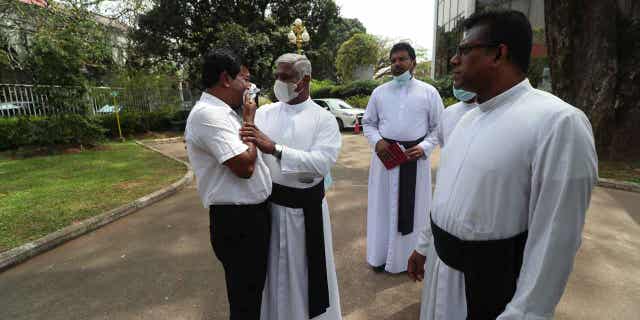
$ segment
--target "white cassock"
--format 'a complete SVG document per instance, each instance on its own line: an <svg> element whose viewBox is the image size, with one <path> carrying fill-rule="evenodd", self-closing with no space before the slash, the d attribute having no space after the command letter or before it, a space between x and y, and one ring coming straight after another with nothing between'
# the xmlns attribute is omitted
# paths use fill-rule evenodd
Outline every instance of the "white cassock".
<svg viewBox="0 0 640 320"><path fill-rule="evenodd" d="M515 294L498 320L531 320L552 319L555 308L563 292L581 241L581 235L592 189L597 180L597 159L590 122L582 112L549 93L532 88L526 79L519 84L468 112L461 118L442 150L432 209L433 222L447 232L463 240L505 239L528 230L522 267L517 281ZM445 265L436 255L429 222L420 237L416 250L427 257L420 320L463 320L467 317L464 278L462 273Z"/></svg>
<svg viewBox="0 0 640 320"><path fill-rule="evenodd" d="M374 154L371 159L368 187L367 234L367 262L372 266L380 266L384 264L386 272L397 273L406 271L408 259L415 247L418 234L424 227L431 200L431 180L429 155L438 143L436 130L443 107L442 101L438 92L434 87L416 79L412 79L404 86L392 80L376 88L371 96L362 121L364 133L373 149L382 137L398 141L413 141L425 136L424 140L419 144L425 152L425 157L417 160L417 165L413 232L403 236L398 230L398 210L399 166L388 171L378 157Z"/></svg>
<svg viewBox="0 0 640 320"><path fill-rule="evenodd" d="M269 168L274 183L294 188L308 188L321 182L336 162L341 146L341 137L336 120L330 113L310 100L296 105L290 105L279 102L260 107L256 112L255 121L256 126L276 143L284 146L281 161L270 155L263 155L263 159ZM266 320L308 319L308 297L307 256L305 244L305 228L303 210L285 207L271 203L272 222L268 271L262 302L261 319ZM327 202L325 198L322 203L323 209L323 225L330 307L321 315L312 319L317 320L330 320L341 319L341 310L333 252L331 226Z"/></svg>

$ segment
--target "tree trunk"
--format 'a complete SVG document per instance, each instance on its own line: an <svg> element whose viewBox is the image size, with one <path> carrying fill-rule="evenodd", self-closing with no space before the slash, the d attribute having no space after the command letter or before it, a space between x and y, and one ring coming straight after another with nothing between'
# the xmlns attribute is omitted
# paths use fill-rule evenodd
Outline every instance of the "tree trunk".
<svg viewBox="0 0 640 320"><path fill-rule="evenodd" d="M545 10L546 38L554 93L569 103L583 110L588 116L592 124L599 156L603 159L640 159L640 2L632 0L595 1L581 0L545 0Z"/></svg>

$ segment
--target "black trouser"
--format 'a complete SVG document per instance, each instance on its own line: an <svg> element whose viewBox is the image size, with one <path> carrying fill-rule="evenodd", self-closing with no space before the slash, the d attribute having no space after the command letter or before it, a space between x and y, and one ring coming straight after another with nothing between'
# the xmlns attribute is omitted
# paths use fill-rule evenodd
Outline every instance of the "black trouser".
<svg viewBox="0 0 640 320"><path fill-rule="evenodd" d="M231 320L259 320L262 294L266 279L271 217L267 202L256 205L211 205L210 210L210 234L213 251L224 267Z"/></svg>

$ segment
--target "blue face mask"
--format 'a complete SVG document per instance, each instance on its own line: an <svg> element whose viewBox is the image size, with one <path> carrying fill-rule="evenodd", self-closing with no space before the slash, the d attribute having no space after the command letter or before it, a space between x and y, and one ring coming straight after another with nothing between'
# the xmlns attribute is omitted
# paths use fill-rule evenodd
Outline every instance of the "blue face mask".
<svg viewBox="0 0 640 320"><path fill-rule="evenodd" d="M397 82L396 83L400 84L404 84L408 82L411 78L412 76L409 70L407 70L407 71L398 76L394 76L393 80Z"/></svg>
<svg viewBox="0 0 640 320"><path fill-rule="evenodd" d="M453 95L460 101L467 102L475 98L476 97L476 93L468 91L461 89L456 89L454 86L453 91Z"/></svg>

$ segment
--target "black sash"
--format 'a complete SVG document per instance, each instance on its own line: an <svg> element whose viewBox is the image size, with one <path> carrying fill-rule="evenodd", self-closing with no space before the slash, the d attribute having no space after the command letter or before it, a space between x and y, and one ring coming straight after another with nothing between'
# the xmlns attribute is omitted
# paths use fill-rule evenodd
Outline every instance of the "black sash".
<svg viewBox="0 0 640 320"><path fill-rule="evenodd" d="M413 232L414 222L415 192L417 169L417 161L409 161L401 165L399 169L398 212L398 230L403 236ZM385 138L384 139L388 142L393 143L397 142L407 149L412 147L418 144L424 140L424 136L414 141L397 141Z"/></svg>
<svg viewBox="0 0 640 320"><path fill-rule="evenodd" d="M329 306L329 292L327 278L327 271L325 253L322 211L322 201L324 198L324 181L320 181L316 186L304 189L292 188L274 183L270 201L281 206L292 208L302 208L304 213L305 233L306 250L307 254L308 276L309 318L313 318L324 313Z"/></svg>
<svg viewBox="0 0 640 320"><path fill-rule="evenodd" d="M434 245L439 258L450 267L463 273L465 278L465 289L467 308L467 320L495 320L503 311L514 295L523 259L523 254L528 232L526 231L507 239L479 241L468 241L460 239L440 228L431 219L431 226L434 239Z"/></svg>

